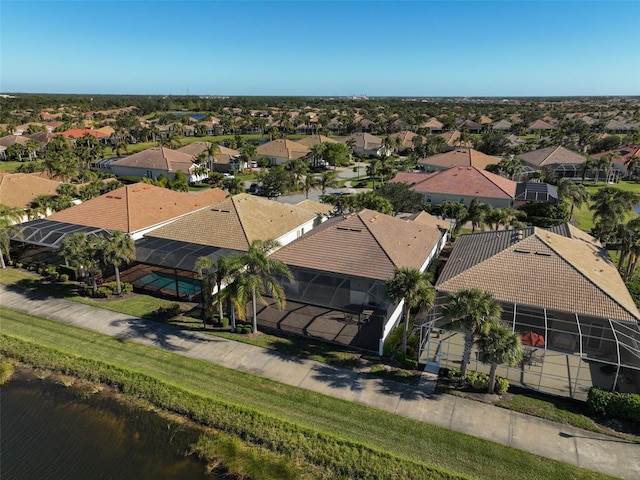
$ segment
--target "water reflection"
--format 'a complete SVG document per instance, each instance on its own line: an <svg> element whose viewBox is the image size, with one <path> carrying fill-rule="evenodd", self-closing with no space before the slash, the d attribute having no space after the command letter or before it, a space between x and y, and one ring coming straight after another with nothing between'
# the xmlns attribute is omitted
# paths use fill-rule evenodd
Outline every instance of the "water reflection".
<svg viewBox="0 0 640 480"><path fill-rule="evenodd" d="M0 446L1 477L14 480L42 478L51 480L100 479L136 480L153 479L203 479L214 480L221 477L206 474L204 464L183 454L187 447L196 440L199 434L196 430L162 417L152 412L131 408L105 395L82 395L79 390L31 377L21 375L1 388L0 424L2 431Z"/></svg>

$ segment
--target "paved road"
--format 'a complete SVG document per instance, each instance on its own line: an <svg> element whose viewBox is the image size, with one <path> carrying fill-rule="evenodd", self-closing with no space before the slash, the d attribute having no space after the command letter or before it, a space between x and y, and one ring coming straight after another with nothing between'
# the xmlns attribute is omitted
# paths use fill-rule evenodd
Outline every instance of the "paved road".
<svg viewBox="0 0 640 480"><path fill-rule="evenodd" d="M493 441L549 458L630 480L640 478L640 445L506 410L486 404L448 395L428 393L428 388L409 386L373 377L368 375L278 353L250 345L218 338L203 333L186 332L172 326L145 320L61 299L48 298L0 286L0 305L73 325L169 351L328 395L395 413L410 418Z"/></svg>

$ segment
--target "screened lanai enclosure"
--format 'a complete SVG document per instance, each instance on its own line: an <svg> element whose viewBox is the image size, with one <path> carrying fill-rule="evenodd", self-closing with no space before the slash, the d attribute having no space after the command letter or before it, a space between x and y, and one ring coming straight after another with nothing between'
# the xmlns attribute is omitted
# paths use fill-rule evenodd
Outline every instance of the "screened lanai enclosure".
<svg viewBox="0 0 640 480"><path fill-rule="evenodd" d="M515 367L499 366L497 374L508 379L510 383L547 393L585 400L591 386L627 393L640 393L640 333L637 324L583 315L524 306L515 304L503 305L502 322L520 335L524 351L523 361ZM420 333L420 360L427 365L427 369L435 372L440 368L460 368L464 342L463 333L451 330L449 321L443 317L436 308L429 321L422 325ZM489 373L489 365L481 364L477 350L474 345L469 369Z"/></svg>

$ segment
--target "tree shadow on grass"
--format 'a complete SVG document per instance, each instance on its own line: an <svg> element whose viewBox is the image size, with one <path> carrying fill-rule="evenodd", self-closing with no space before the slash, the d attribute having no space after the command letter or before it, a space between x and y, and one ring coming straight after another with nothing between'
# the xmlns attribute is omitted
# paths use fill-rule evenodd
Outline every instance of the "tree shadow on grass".
<svg viewBox="0 0 640 480"><path fill-rule="evenodd" d="M40 279L22 279L14 283L5 287L9 291L17 292L29 300L36 300L41 301L53 298L62 299L73 297L79 295L79 287L73 284L63 283L53 283L44 282Z"/></svg>

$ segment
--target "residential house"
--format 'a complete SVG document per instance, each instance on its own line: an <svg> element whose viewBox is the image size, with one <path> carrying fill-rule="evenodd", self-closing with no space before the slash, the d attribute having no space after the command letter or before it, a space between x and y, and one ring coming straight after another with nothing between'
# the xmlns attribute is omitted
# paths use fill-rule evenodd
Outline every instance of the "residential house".
<svg viewBox="0 0 640 480"><path fill-rule="evenodd" d="M287 302L284 312L268 305L259 312L258 321L261 326L310 336L319 339L333 341L381 353L383 342L400 320L403 303L398 304L386 297L385 281L393 277L395 268L407 267L425 271L447 241L447 231L431 225L424 218L426 212L414 219L405 220L369 210L363 210L346 216L334 217L273 254L272 258L283 261L292 271L294 282L283 280Z"/></svg>
<svg viewBox="0 0 640 480"><path fill-rule="evenodd" d="M493 124L492 129L498 131L509 131L513 128L513 123L508 121L508 120L503 119Z"/></svg>
<svg viewBox="0 0 640 480"><path fill-rule="evenodd" d="M277 139L258 146L254 159L257 160L261 158L268 158L272 166L273 165L285 165L290 161L302 158L309 154L310 150L307 146L287 139Z"/></svg>
<svg viewBox="0 0 640 480"><path fill-rule="evenodd" d="M559 178L576 178L580 176L580 167L585 160L585 156L561 146L552 146L516 155L523 164L539 170L543 169Z"/></svg>
<svg viewBox="0 0 640 480"><path fill-rule="evenodd" d="M498 374L513 383L545 392L585 400L591 386L640 393L640 314L607 252L595 239L569 224L563 224L546 230L536 227L459 236L436 284L437 295L433 314L422 330L422 359L427 362L428 369L459 366L464 341L462 334L453 332L443 335L433 334L450 321L441 314L448 295L464 289L475 288L490 293L502 306L502 321L521 335L526 352L521 364L513 368L499 367ZM474 351L470 369L488 372L488 366L482 364Z"/></svg>
<svg viewBox="0 0 640 480"><path fill-rule="evenodd" d="M365 132L358 132L343 138L339 140L346 144L352 140L354 141L353 152L358 155L368 156L370 157L381 156L383 153L382 144L382 140L381 138Z"/></svg>
<svg viewBox="0 0 640 480"><path fill-rule="evenodd" d="M612 171L619 171L618 177L622 178L631 176L637 173L638 169L636 165L635 171L631 172L629 169L629 164L632 158L636 157L640 157L640 145L627 145L629 146L620 147L616 149L604 152L596 153L590 156L596 159L599 159L610 154L612 161Z"/></svg>
<svg viewBox="0 0 640 480"><path fill-rule="evenodd" d="M443 170L459 166L471 166L483 169L492 164L499 164L500 158L488 155L470 148L457 148L457 149L421 159L418 163L421 167L423 171L428 172Z"/></svg>
<svg viewBox="0 0 640 480"><path fill-rule="evenodd" d="M311 230L323 220L321 216L309 209L274 201L244 193L229 197L204 209L192 213L145 235L144 239L137 243L136 260L143 263L166 268L195 272L197 260L201 255L214 259L220 256L228 256L248 251L253 240L264 240L273 239L285 245Z"/></svg>
<svg viewBox="0 0 640 480"><path fill-rule="evenodd" d="M423 202L428 205L438 205L445 201L457 203L464 203L467 207L474 198L484 203L491 205L496 208L508 207L512 206L516 192L516 182L476 167L453 167L447 170L443 170L428 174L420 173L410 173L402 172L397 174L390 182L399 182L407 184L411 190L423 194Z"/></svg>
<svg viewBox="0 0 640 480"><path fill-rule="evenodd" d="M296 141L296 142L305 146L310 149L312 146L323 143L342 143L337 140L327 137L323 135L313 134L314 135L309 135Z"/></svg>
<svg viewBox="0 0 640 480"><path fill-rule="evenodd" d="M411 149L415 146L413 142L416 137L421 136L416 133L408 130L406 130L396 133L390 135L390 138L394 139L399 138L401 143L398 151L403 152Z"/></svg>
<svg viewBox="0 0 640 480"><path fill-rule="evenodd" d="M4 173L0 172L0 204L14 208L27 209L36 197L42 195L52 196L57 194L56 190L60 182L41 177L37 175L18 173ZM27 219L25 214L23 221Z"/></svg>
<svg viewBox="0 0 640 480"><path fill-rule="evenodd" d="M241 153L234 149L219 145L217 154L212 157L208 162L208 167L210 171L229 172L236 170L242 170L249 167L246 161L241 159ZM207 151L212 142L203 141L201 142L194 142L179 148L175 151L189 155L196 158L203 153L208 159Z"/></svg>
<svg viewBox="0 0 640 480"><path fill-rule="evenodd" d="M428 129L431 134L437 134L442 132L445 125L434 117L432 117L429 121L425 122L420 125L420 128L427 129Z"/></svg>
<svg viewBox="0 0 640 480"><path fill-rule="evenodd" d="M555 126L543 120L539 119L530 124L528 127L529 132L547 133L553 130L555 130Z"/></svg>
<svg viewBox="0 0 640 480"><path fill-rule="evenodd" d="M192 155L162 147L153 147L117 160L110 164L111 171L117 176L127 176L144 177L156 180L161 174L169 178L173 178L178 170L185 173L190 182L196 182L207 177L207 174L196 173L197 166Z"/></svg>

